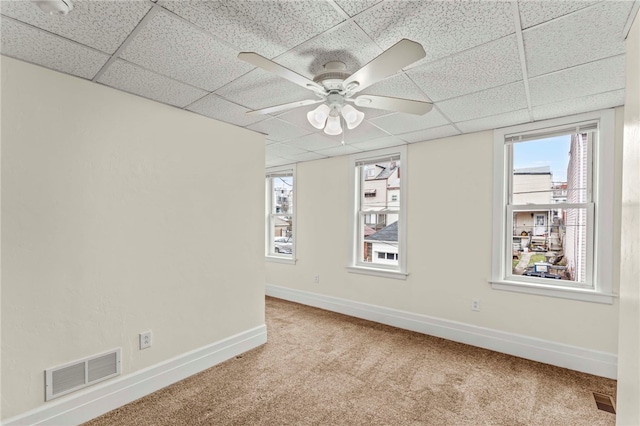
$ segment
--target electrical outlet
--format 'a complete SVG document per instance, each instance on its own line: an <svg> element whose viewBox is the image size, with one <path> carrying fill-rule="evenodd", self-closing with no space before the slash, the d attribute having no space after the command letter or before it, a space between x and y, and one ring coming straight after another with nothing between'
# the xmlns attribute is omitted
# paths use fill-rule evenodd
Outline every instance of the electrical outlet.
<svg viewBox="0 0 640 426"><path fill-rule="evenodd" d="M152 332L150 331L146 331L139 334L139 342L140 350L142 350L151 347L152 343Z"/></svg>
<svg viewBox="0 0 640 426"><path fill-rule="evenodd" d="M319 275L315 275L313 281L313 282L317 284L318 283L320 282L320 278Z"/></svg>
<svg viewBox="0 0 640 426"><path fill-rule="evenodd" d="M480 300L478 299L472 299L471 304L471 310L474 311L480 311Z"/></svg>

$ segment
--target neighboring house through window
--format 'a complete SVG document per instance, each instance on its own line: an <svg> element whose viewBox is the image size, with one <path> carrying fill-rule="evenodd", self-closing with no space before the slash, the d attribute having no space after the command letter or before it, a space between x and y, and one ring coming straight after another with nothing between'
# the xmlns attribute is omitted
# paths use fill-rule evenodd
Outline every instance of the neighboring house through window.
<svg viewBox="0 0 640 426"><path fill-rule="evenodd" d="M266 175L266 230L265 253L268 259L287 262L295 262L295 199L294 194L296 169L294 165L281 167L268 169Z"/></svg>
<svg viewBox="0 0 640 426"><path fill-rule="evenodd" d="M400 171L406 168L404 156L406 152L405 146L354 155L351 159L351 182L353 215L352 232L354 241L349 271L403 278L406 277L406 212L404 201L403 188L400 177Z"/></svg>
<svg viewBox="0 0 640 426"><path fill-rule="evenodd" d="M493 287L500 289L611 303L612 256L613 128L613 110L529 124L495 131L494 236Z"/></svg>

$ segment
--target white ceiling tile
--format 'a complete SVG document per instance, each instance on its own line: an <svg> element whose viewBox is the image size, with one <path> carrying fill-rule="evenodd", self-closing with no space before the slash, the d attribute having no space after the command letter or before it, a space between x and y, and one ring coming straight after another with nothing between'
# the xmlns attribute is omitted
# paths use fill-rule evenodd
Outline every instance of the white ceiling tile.
<svg viewBox="0 0 640 426"><path fill-rule="evenodd" d="M302 128L276 118L270 118L247 127L250 129L267 135L269 139L275 141L281 141L302 136L312 132L310 131L315 130L310 124L307 129Z"/></svg>
<svg viewBox="0 0 640 426"><path fill-rule="evenodd" d="M632 2L622 1L606 1L593 6L523 31L524 44L529 78L596 60L625 53L623 28L631 10Z"/></svg>
<svg viewBox="0 0 640 426"><path fill-rule="evenodd" d="M403 73L402 73L381 81L370 86L356 95L365 94L378 95L424 101L431 101L410 78Z"/></svg>
<svg viewBox="0 0 640 426"><path fill-rule="evenodd" d="M260 69L256 69L216 91L216 94L253 110L279 105L301 100L308 99L316 100L315 95L310 91L286 80Z"/></svg>
<svg viewBox="0 0 640 426"><path fill-rule="evenodd" d="M402 145L406 145L406 141L394 136L387 136L381 138L373 139L356 143L348 144L364 151L373 150Z"/></svg>
<svg viewBox="0 0 640 426"><path fill-rule="evenodd" d="M381 2L381 0L335 0L336 3L348 14L352 17L373 6Z"/></svg>
<svg viewBox="0 0 640 426"><path fill-rule="evenodd" d="M532 105L539 105L557 102L578 97L625 88L625 58L623 54L613 57L566 69L553 73L533 78L529 80Z"/></svg>
<svg viewBox="0 0 640 426"><path fill-rule="evenodd" d="M533 107L533 114L535 121L565 116L624 105L625 99L625 90L617 90L612 92L590 95L585 97L568 100L556 103Z"/></svg>
<svg viewBox="0 0 640 426"><path fill-rule="evenodd" d="M506 113L455 123L460 130L465 133L469 133L486 130L494 129L525 123L530 121L530 118L528 109L520 109L522 110L512 111Z"/></svg>
<svg viewBox="0 0 640 426"><path fill-rule="evenodd" d="M460 132L454 126L450 125L442 126L424 130L398 135L398 137L410 143L420 142L435 139L443 138L460 134Z"/></svg>
<svg viewBox="0 0 640 426"><path fill-rule="evenodd" d="M238 52L233 50L214 38L194 28L180 19L165 12L160 12L150 20L147 24L123 50L121 57L146 68L162 74L209 91L213 91L252 69L252 66L236 59Z"/></svg>
<svg viewBox="0 0 640 426"><path fill-rule="evenodd" d="M333 157L354 154L352 153L362 152L362 150L355 146L346 143L345 145L341 145L317 151L317 153L330 157Z"/></svg>
<svg viewBox="0 0 640 426"><path fill-rule="evenodd" d="M316 104L314 105L301 107L290 110L282 113L277 116L280 119L288 122L299 127L306 128L310 128L311 131L315 131L316 129L312 127L307 118L307 113L314 109L320 106Z"/></svg>
<svg viewBox="0 0 640 426"><path fill-rule="evenodd" d="M318 152L306 152L304 153L291 156L291 159L297 162L309 161L321 159L329 157L327 155L316 153Z"/></svg>
<svg viewBox="0 0 640 426"><path fill-rule="evenodd" d="M252 115L246 114L249 110L243 107L216 96L217 95L212 94L200 99L186 108L189 110L218 120L241 126L246 126L263 120L269 116L257 115Z"/></svg>
<svg viewBox="0 0 640 426"><path fill-rule="evenodd" d="M5 55L47 67L59 71L88 79L92 79L110 57L103 53L74 42L65 39L5 17L1 17L0 24L1 29L0 46L0 52Z"/></svg>
<svg viewBox="0 0 640 426"><path fill-rule="evenodd" d="M354 129L349 129L343 126L344 138L348 143L355 143L367 140L379 138L388 136L388 133L384 132L377 127L371 124L368 120L364 120L359 126ZM340 134L339 137L343 137ZM332 137L337 138L338 136Z"/></svg>
<svg viewBox="0 0 640 426"><path fill-rule="evenodd" d="M518 3L522 28L525 29L533 26L568 14L587 7L599 2L600 0L594 1L582 0L578 1L574 0L556 0L552 1L542 0L518 0Z"/></svg>
<svg viewBox="0 0 640 426"><path fill-rule="evenodd" d="M346 66L346 73L352 74L383 52L375 43L373 43L353 22L326 33L303 44L277 58L276 62L299 73L311 79L324 72L324 65L331 61L343 62Z"/></svg>
<svg viewBox="0 0 640 426"><path fill-rule="evenodd" d="M280 143L275 144L270 144L265 146L265 150L267 157L275 157L290 158L295 155L303 154L303 153L307 152L306 150L291 146Z"/></svg>
<svg viewBox="0 0 640 426"><path fill-rule="evenodd" d="M271 58L336 25L344 19L328 2L308 0L304 1L250 1L224 0L212 1L190 0L188 1L168 1L163 4L166 8L214 34L241 50L257 52L264 56Z"/></svg>
<svg viewBox="0 0 640 426"><path fill-rule="evenodd" d="M283 142L283 145L285 145L309 151L314 151L338 146L342 144L339 139L335 140L323 133L313 133L308 135L293 139Z"/></svg>
<svg viewBox="0 0 640 426"><path fill-rule="evenodd" d="M184 84L147 70L141 68L122 60L115 60L107 69L98 80L100 83L147 98L179 107L183 107L206 95L207 92Z"/></svg>
<svg viewBox="0 0 640 426"><path fill-rule="evenodd" d="M516 37L511 35L449 57L414 68L406 72L409 76L432 100L437 101L475 92L517 81L523 78Z"/></svg>
<svg viewBox="0 0 640 426"><path fill-rule="evenodd" d="M391 134L395 134L404 133L436 127L448 124L448 122L437 110L433 109L432 111L422 116L420 116L409 114L397 113L375 118L370 120L373 124Z"/></svg>
<svg viewBox="0 0 640 426"><path fill-rule="evenodd" d="M293 162L291 159L287 159L278 157L267 157L265 163L266 167L273 167L290 164Z"/></svg>
<svg viewBox="0 0 640 426"><path fill-rule="evenodd" d="M38 8L34 2L21 0L15 1L2 0L0 4L0 10L2 14L62 36L110 54L116 51L129 34L152 6L148 1L73 1L73 10L66 16L49 15Z"/></svg>
<svg viewBox="0 0 640 426"><path fill-rule="evenodd" d="M426 51L426 61L438 59L513 33L512 5L508 2L490 1L485 2L449 1L390 1L364 12L356 17L356 21L382 48L387 49L404 37L421 43Z"/></svg>
<svg viewBox="0 0 640 426"><path fill-rule="evenodd" d="M517 82L501 86L440 102L436 104L446 116L454 122L501 114L507 112L527 108L527 101L523 82Z"/></svg>

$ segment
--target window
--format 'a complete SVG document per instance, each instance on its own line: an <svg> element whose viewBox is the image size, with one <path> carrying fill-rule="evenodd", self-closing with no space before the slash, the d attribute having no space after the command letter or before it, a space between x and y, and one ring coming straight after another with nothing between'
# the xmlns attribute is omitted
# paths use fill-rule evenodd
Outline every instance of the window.
<svg viewBox="0 0 640 426"><path fill-rule="evenodd" d="M525 125L495 131L494 226L492 286L497 289L524 292L598 302L612 303L612 270L613 138L613 111L604 111Z"/></svg>
<svg viewBox="0 0 640 426"><path fill-rule="evenodd" d="M295 166L286 166L267 170L266 179L266 238L265 251L268 259L287 263L293 263L295 259L295 199L294 195L295 175Z"/></svg>
<svg viewBox="0 0 640 426"><path fill-rule="evenodd" d="M405 167L406 147L397 147L389 149L358 154L351 157L351 189L353 214L352 227L353 245L349 270L353 272L371 274L403 279L406 277L406 244L404 236L406 232L406 207L401 201L406 198L401 194L405 190L400 179L400 169ZM403 176L407 176L405 171Z"/></svg>

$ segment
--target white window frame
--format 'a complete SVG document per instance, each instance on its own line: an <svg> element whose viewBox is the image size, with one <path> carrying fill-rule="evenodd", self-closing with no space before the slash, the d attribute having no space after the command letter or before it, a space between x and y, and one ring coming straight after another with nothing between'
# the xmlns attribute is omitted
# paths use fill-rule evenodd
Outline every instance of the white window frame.
<svg viewBox="0 0 640 426"><path fill-rule="evenodd" d="M297 177L295 164L290 164L266 169L265 180L265 254L266 260L279 263L296 264L296 248L297 232L296 228L297 222ZM293 181L293 189L294 193L293 202L293 213L287 216L292 216L292 255L282 255L271 251L272 245L274 239L272 222L274 218L282 214L273 213L273 190L272 177L282 173L291 173Z"/></svg>
<svg viewBox="0 0 640 426"><path fill-rule="evenodd" d="M405 280L408 274L407 269L407 207L406 203L408 183L407 150L406 146L399 146L390 148L359 153L350 156L349 166L350 210L351 214L350 225L351 246L349 264L346 270L350 272ZM358 164L364 162L381 162L393 157L399 157L401 173L401 180L399 197L398 228L398 265L392 265L374 264L360 261L361 240L359 222L359 216L366 214L360 211L362 193L361 188L363 177L357 171Z"/></svg>
<svg viewBox="0 0 640 426"><path fill-rule="evenodd" d="M494 130L494 184L492 260L492 277L490 281L493 289L555 297L576 300L611 304L616 296L613 292L613 217L615 122L615 111L610 109L515 126ZM590 206L586 211L593 225L587 231L590 242L586 285L582 286L564 282L560 284L555 280L527 277L514 278L511 274L510 250L507 243L507 236L511 236L510 224L512 220L511 208L508 204L510 180L512 175L511 148L506 142L506 137L516 135L549 133L572 126L588 125L590 123L598 123L598 136L591 148L592 193ZM557 208L557 204L535 205L535 207Z"/></svg>

